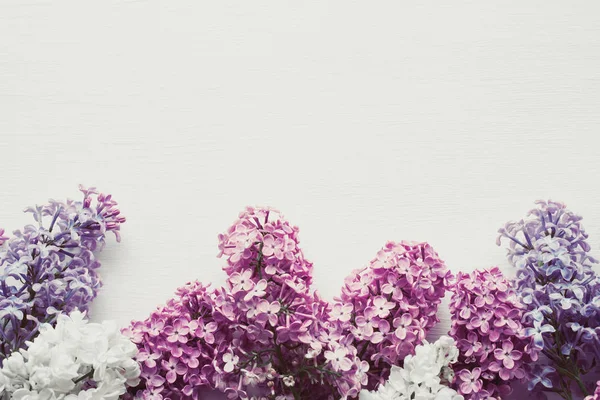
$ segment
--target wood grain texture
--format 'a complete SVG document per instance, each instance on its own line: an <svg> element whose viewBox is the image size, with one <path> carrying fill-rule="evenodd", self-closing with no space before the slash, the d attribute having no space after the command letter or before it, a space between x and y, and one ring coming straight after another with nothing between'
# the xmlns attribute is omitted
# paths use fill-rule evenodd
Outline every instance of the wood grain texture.
<svg viewBox="0 0 600 400"><path fill-rule="evenodd" d="M345 275L369 261L386 240L428 240L455 272L497 265L507 268L503 250L494 245L496 230L507 220L520 218L538 197L562 200L582 215L596 253L600 246L599 174L600 90L600 3L586 0L572 4L557 1L501 2L456 1L435 6L394 2L290 2L106 1L101 3L0 0L0 101L1 225L9 231L30 222L20 211L23 207L53 197L75 196L79 182L114 193L128 219L120 246L111 244L103 256L104 288L93 309L95 319L115 318L121 324L144 317L180 285L192 279L222 283L223 275L217 255L216 235L227 227L246 204L274 205L301 228L302 248L315 265L315 287L330 299L337 293ZM449 329L448 314L444 311L432 338Z"/></svg>

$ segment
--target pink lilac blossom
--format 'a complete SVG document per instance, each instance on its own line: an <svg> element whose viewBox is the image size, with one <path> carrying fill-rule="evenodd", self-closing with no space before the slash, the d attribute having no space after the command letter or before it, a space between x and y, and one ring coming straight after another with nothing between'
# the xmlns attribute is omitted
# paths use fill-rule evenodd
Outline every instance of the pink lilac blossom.
<svg viewBox="0 0 600 400"><path fill-rule="evenodd" d="M182 399L187 398L198 399L202 387L214 388L216 379L212 362L216 354L222 353L228 345L230 336L225 324L217 322L222 318L214 309L216 292L198 282L192 282L178 289L175 297L169 300L166 305L153 312L147 320L140 322L134 322L122 332L138 346L137 360L141 368L141 384L131 389L125 399Z"/></svg>
<svg viewBox="0 0 600 400"><path fill-rule="evenodd" d="M520 302L514 290L498 268L494 267L488 270L476 271L470 274L459 273L450 304L450 309L452 322L450 334L456 341L460 352L458 361L454 366L457 377L455 384L456 389L468 399L498 399L511 392L510 381L527 377L527 364L537 358L537 353L530 345L521 322L524 312L524 307Z"/></svg>
<svg viewBox="0 0 600 400"><path fill-rule="evenodd" d="M323 399L344 399L357 396L366 373L366 365L359 360L351 337L331 315L342 316L348 309L331 309L330 305L310 290L313 266L304 257L298 245L298 228L291 225L276 210L263 208L247 208L225 234L219 235L221 255L227 262L224 268L228 275L225 289L218 293L216 310L220 310L232 332L233 339L224 353L217 355L212 365L219 373L216 386L231 398L255 396L272 399L279 398L302 399L311 397Z"/></svg>
<svg viewBox="0 0 600 400"><path fill-rule="evenodd" d="M564 203L539 201L523 220L508 223L499 232L498 245L502 239L509 239L508 258L518 271L515 283L519 297L526 307L523 322L526 336L530 338L532 345L545 356L545 366L537 366L538 374L529 386L531 390L538 392L545 391L557 392L565 398L570 398L573 393L584 395L589 393L585 376L595 369L600 361L600 279L593 270L593 265L598 262L589 255L588 235L581 224L582 218L566 208Z"/></svg>
<svg viewBox="0 0 600 400"><path fill-rule="evenodd" d="M368 381L365 388L372 390L387 379L391 367L400 363L408 354L414 354L415 346L421 344L429 329L438 323L437 310L446 290L452 283L453 277L439 256L429 244L403 241L399 243L389 242L381 249L367 267L353 272L345 281L341 295L333 307L332 319L343 327L343 333L352 336L360 358L369 362Z"/></svg>
<svg viewBox="0 0 600 400"><path fill-rule="evenodd" d="M358 359L351 335L343 331L342 324L332 317L332 307L309 288L312 278L312 264L305 259L298 245L298 228L291 226L276 210L247 208L226 233L219 236L220 255L227 260L224 269L228 276L225 287L210 291L197 282L183 292L195 301L191 306L179 296L144 322L133 322L128 332L140 350L142 366L142 384L130 392L129 398L146 399L169 399L198 398L201 387L215 388L227 394L228 398L301 399L312 397L322 399L344 399L357 396L366 376L368 364ZM338 316L348 310L336 310Z"/></svg>
<svg viewBox="0 0 600 400"><path fill-rule="evenodd" d="M249 207L240 214L238 220L230 227L226 233L219 235L219 256L225 258L227 262L223 269L235 284L239 274L243 274L247 277L251 276L266 280L273 279L279 279L279 284L283 283L282 279L289 280L304 293L312 281L312 273L313 265L305 259L302 252L298 246L298 228L289 224L278 211L268 208L255 208Z"/></svg>
<svg viewBox="0 0 600 400"><path fill-rule="evenodd" d="M84 313L102 285L97 270L100 265L95 256L104 246L107 233L112 231L119 242L120 225L125 221L111 195L100 194L95 188L79 188L84 196L82 201L69 200L62 202L51 200L44 206L28 207L25 211L32 214L37 225L28 225L21 231L17 229L0 250L0 351L0 364L13 351L22 348L37 335L40 324L45 323L53 324L60 312L69 313L77 308ZM0 243L6 239L0 232Z"/></svg>

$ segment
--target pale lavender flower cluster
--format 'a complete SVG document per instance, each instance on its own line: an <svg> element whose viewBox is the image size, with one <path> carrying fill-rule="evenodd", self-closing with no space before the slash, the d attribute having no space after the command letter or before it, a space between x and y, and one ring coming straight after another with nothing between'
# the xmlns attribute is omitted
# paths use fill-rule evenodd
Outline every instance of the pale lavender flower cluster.
<svg viewBox="0 0 600 400"><path fill-rule="evenodd" d="M331 315L352 336L360 358L369 361L368 383L365 388L373 390L387 379L391 367L399 364L408 354L414 354L414 347L422 343L428 330L438 322L437 310L446 290L452 283L452 275L438 255L429 244L403 241L399 243L389 242L381 249L367 267L353 272L346 280L340 297L333 307Z"/></svg>
<svg viewBox="0 0 600 400"><path fill-rule="evenodd" d="M459 273L451 300L450 309L452 322L450 334L457 342L460 353L458 361L454 366L457 376L455 383L457 390L467 399L498 399L512 391L508 383L514 379L521 379L527 377L526 364L537 358L537 353L529 345L529 339L525 337L524 327L521 322L525 308L520 302L514 290L498 268L494 267L488 270L476 271L471 274Z"/></svg>
<svg viewBox="0 0 600 400"><path fill-rule="evenodd" d="M571 212L562 203L538 201L537 206L522 220L509 223L499 231L498 244L503 237L510 240L508 255L510 261L517 269L516 285L519 296L527 308L523 321L532 346L543 353L549 362L547 366L538 366L534 379L530 383L530 390L557 392L566 398L571 398L571 393L589 394L584 376L600 363L600 280L591 268L596 261L589 255L590 247L587 241L588 236L581 224L581 217Z"/></svg>
<svg viewBox="0 0 600 400"><path fill-rule="evenodd" d="M27 341L31 341L38 332L41 323L54 323L60 312L69 313L76 309L85 312L101 285L97 270L100 265L93 252L102 250L107 232L112 231L119 241L119 227L125 221L111 196L98 193L94 188L86 189L80 187L84 200L60 202L52 200L46 205L27 208L26 212L32 213L37 225L26 225L23 231L17 231L0 250L0 363L15 350L25 347ZM0 236L0 241L7 239Z"/></svg>
<svg viewBox="0 0 600 400"><path fill-rule="evenodd" d="M340 323L332 318L329 304L310 291L312 264L305 259L298 245L298 228L291 226L276 210L248 208L225 234L219 236L219 247L227 262L224 268L228 276L225 288L209 291L197 283L194 297L203 299L182 312L181 299L177 298L172 302L168 318L164 318L164 308L143 323L133 323L130 333L142 353L142 386L132 393L136 398L151 399L197 398L198 394L193 388L213 387L227 394L229 398L303 399L312 397L322 399L344 399L357 396L366 378L368 364L359 360L351 335L345 334ZM153 359L148 366L147 357Z"/></svg>
<svg viewBox="0 0 600 400"><path fill-rule="evenodd" d="M215 373L212 363L215 355L223 353L231 339L225 324L217 323L219 315L214 312L215 292L198 282L192 282L178 289L174 298L168 301L166 306L160 307L144 322L135 322L122 332L138 346L137 360L141 368L141 384L129 389L129 394L124 398L161 399L181 399L185 398L198 399L202 388L214 388L216 380Z"/></svg>

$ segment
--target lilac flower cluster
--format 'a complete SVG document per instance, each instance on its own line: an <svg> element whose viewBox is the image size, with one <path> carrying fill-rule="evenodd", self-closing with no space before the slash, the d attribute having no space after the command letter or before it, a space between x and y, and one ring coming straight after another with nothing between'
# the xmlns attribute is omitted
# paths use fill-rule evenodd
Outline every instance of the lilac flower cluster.
<svg viewBox="0 0 600 400"><path fill-rule="evenodd" d="M588 236L581 224L581 217L569 211L563 203L538 201L537 206L522 220L509 223L499 231L498 245L503 237L509 239L508 258L517 269L516 287L520 297L527 308L523 322L532 346L543 353L549 362L547 366L539 366L530 388L535 391L553 391L570 400L574 392L586 395L590 392L583 377L600 362L600 278L593 272L592 265L597 262L589 255L590 247L587 241Z"/></svg>
<svg viewBox="0 0 600 400"><path fill-rule="evenodd" d="M521 379L527 376L526 365L532 360L537 359L537 352L530 347L521 322L524 310L514 290L498 268L494 267L488 270L476 271L471 274L459 273L451 300L450 309L452 322L450 334L457 342L460 353L458 361L454 366L457 376L455 383L457 390L468 399L497 399L511 392L509 382L514 379Z"/></svg>
<svg viewBox="0 0 600 400"><path fill-rule="evenodd" d="M227 232L219 236L220 255L226 258L225 271L228 275L225 288L210 291L196 283L190 293L197 301L184 306L180 296L142 323L133 323L130 332L142 354L142 385L131 394L136 398L151 399L199 398L195 389L203 386L215 388L226 393L229 398L302 399L313 397L321 399L344 399L357 396L362 384L366 383L368 364L359 360L351 335L345 333L340 322L331 317L331 307L309 288L312 278L312 264L305 259L298 245L298 228L291 226L276 210L247 208Z"/></svg>
<svg viewBox="0 0 600 400"><path fill-rule="evenodd" d="M192 282L178 289L175 297L164 306L157 309L146 321L134 323L122 332L138 346L137 360L141 368L141 385L129 389L129 393L125 398L161 399L165 398L176 399L189 398L198 399L202 387L214 388L215 372L212 363L215 355L223 352L230 338L225 325L217 323L219 315L214 313L215 295L214 291L198 282Z"/></svg>
<svg viewBox="0 0 600 400"><path fill-rule="evenodd" d="M76 309L85 312L101 285L97 270L100 265L94 254L103 248L107 232L114 232L118 242L120 225L125 221L116 207L117 203L108 195L101 194L93 188L87 189L80 187L84 200L60 202L52 200L46 205L27 208L26 212L32 213L37 225L26 225L23 231L15 231L0 252L0 363L14 351L23 347L37 335L40 324L45 323L53 324L60 312L68 313ZM7 239L0 234L0 242Z"/></svg>
<svg viewBox="0 0 600 400"><path fill-rule="evenodd" d="M298 228L290 225L276 210L248 208L225 234L221 235L219 247L227 262L224 269L228 274L226 289L219 294L217 301L228 325L234 327L234 339L223 355L215 360L215 369L221 372L217 387L232 396L244 398L251 394L260 397L302 399L314 396L318 398L346 398L358 395L367 365L360 362L350 336L344 335L339 324L330 321L329 304L310 291L309 286L312 280L312 264L305 259L298 245Z"/></svg>
<svg viewBox="0 0 600 400"><path fill-rule="evenodd" d="M392 366L397 365L409 354L414 354L415 346L421 344L428 330L438 322L437 313L438 306L452 282L452 275L438 255L428 243L403 242L397 243L389 242L381 249L367 267L353 272L345 281L341 296L333 307L331 315L334 320L344 326L344 332L348 332L354 339L360 359L369 360L369 367L367 389L374 389L386 380Z"/></svg>

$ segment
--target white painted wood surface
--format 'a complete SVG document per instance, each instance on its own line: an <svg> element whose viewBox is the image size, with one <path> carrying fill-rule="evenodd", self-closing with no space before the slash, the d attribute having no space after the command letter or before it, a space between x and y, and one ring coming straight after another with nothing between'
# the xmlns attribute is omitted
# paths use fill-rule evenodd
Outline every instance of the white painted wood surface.
<svg viewBox="0 0 600 400"><path fill-rule="evenodd" d="M497 229L507 220L521 218L537 198L561 199L583 216L596 256L600 256L599 162L600 102L600 3L594 1L458 2L425 5L405 2L299 2L107 1L101 2L0 0L0 225L10 231L30 222L22 207L54 197L74 197L79 182L113 193L128 218L121 245L111 244L102 258L105 286L93 309L95 319L115 318L121 324L144 317L189 279L223 282L215 236L226 228L246 204L274 205L299 227L306 256L315 262L315 287L331 299L347 273L369 261L386 240L429 240L454 272L507 264L503 250L494 244ZM449 328L446 311L432 338Z"/></svg>

